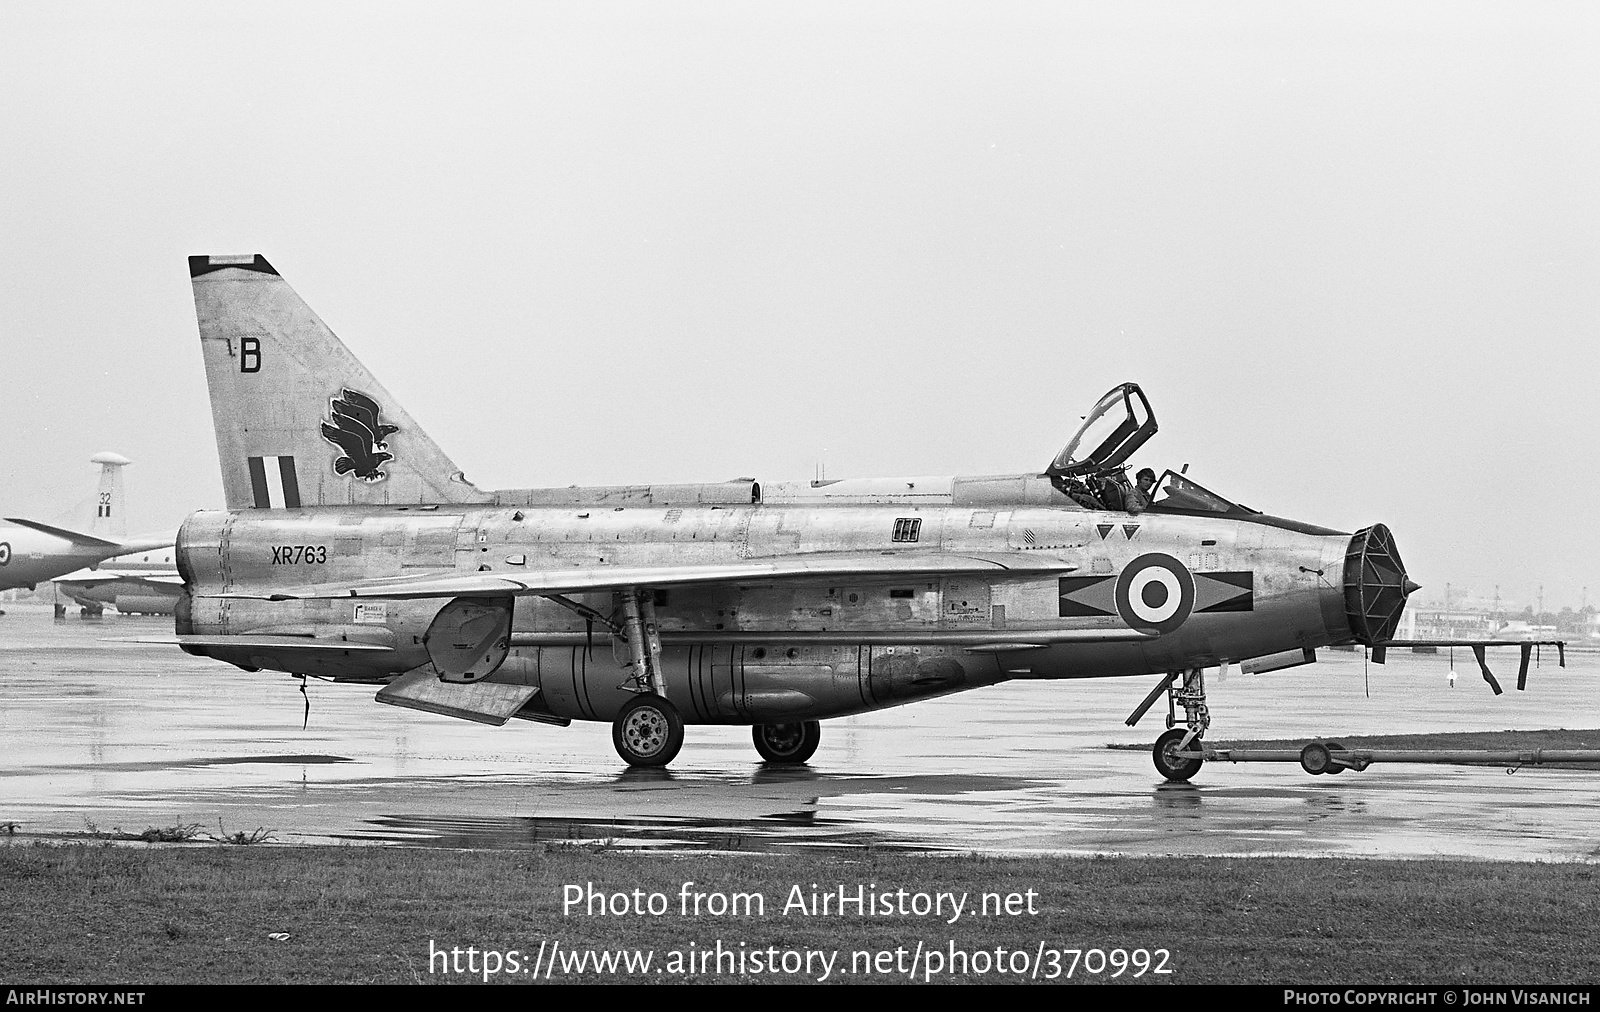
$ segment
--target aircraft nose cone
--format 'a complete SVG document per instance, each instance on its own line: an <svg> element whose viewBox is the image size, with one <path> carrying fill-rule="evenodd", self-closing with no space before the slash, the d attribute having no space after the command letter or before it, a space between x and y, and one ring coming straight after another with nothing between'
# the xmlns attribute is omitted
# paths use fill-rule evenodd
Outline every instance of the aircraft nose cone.
<svg viewBox="0 0 1600 1012"><path fill-rule="evenodd" d="M1378 524L1355 533L1346 552L1344 575L1345 612L1353 637L1359 642L1370 645L1393 639L1408 595L1420 587L1408 578L1390 532L1386 526Z"/></svg>

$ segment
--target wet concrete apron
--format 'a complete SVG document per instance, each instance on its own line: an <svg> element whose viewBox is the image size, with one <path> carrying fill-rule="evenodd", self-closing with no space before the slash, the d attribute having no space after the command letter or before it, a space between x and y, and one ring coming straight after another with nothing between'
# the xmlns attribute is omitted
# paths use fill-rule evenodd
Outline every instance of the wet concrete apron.
<svg viewBox="0 0 1600 1012"><path fill-rule="evenodd" d="M1108 750L1111 742L1150 742L1162 728L1160 711L1132 730L1121 723L1154 678L1005 685L824 724L822 746L808 766L776 769L758 761L747 728L690 726L681 755L668 771L628 771L613 753L607 724L577 724L565 729L516 721L501 729L373 704L374 688L310 682L308 727L298 680L265 672L252 674L165 647L111 640L170 633L170 620L125 617L53 623L48 609L8 604L0 627L0 824L15 823L17 839L187 824L213 835L266 828L284 843L364 842L461 847L524 847L571 840L662 851L886 848L953 852L1169 855L1318 855L1600 860L1600 783L1589 771L1386 765L1333 777L1310 777L1294 764L1213 764L1187 785L1161 784L1146 751ZM1390 664L1365 669L1360 655L1324 652L1318 664L1270 674L1209 679L1214 739L1594 726L1600 721L1584 691L1595 684L1600 659L1581 655L1533 670L1529 690L1493 697L1462 661L1460 680L1448 686L1448 656L1391 655ZM1499 665L1514 675L1514 650Z"/></svg>

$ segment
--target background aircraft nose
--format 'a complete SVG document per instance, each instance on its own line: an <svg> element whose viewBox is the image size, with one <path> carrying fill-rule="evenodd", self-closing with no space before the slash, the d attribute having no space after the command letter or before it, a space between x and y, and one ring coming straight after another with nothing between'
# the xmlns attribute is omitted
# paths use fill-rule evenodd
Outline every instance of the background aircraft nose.
<svg viewBox="0 0 1600 1012"><path fill-rule="evenodd" d="M1368 645L1392 639L1397 628L1408 596L1421 587L1408 578L1389 529L1381 523L1357 532L1352 538L1346 553L1344 572L1344 595L1346 616L1355 640Z"/></svg>

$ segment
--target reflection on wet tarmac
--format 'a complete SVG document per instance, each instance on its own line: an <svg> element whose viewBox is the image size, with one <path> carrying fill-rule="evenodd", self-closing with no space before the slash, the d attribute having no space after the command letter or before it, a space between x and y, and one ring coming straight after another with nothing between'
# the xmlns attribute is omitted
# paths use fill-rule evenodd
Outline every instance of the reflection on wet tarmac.
<svg viewBox="0 0 1600 1012"><path fill-rule="evenodd" d="M1182 784L1167 783L1155 786L1152 796L1157 807L1169 810L1198 809L1202 802L1202 793L1200 788L1192 783Z"/></svg>
<svg viewBox="0 0 1600 1012"><path fill-rule="evenodd" d="M690 818L584 820L551 818L381 818L372 820L368 829L340 835L340 839L365 843L404 843L473 849L557 846L698 853L737 852L772 853L823 848L891 850L926 852L930 849L919 843L886 841L855 826L818 819L814 809L758 820L744 821Z"/></svg>
<svg viewBox="0 0 1600 1012"><path fill-rule="evenodd" d="M226 765L245 764L312 765L354 761L347 757L301 754L297 755L269 755L199 758L175 761L140 761L113 763L60 764L54 767L55 771L90 770L101 772L149 772L190 767L204 767ZM0 777L31 775L29 770L0 769Z"/></svg>
<svg viewBox="0 0 1600 1012"><path fill-rule="evenodd" d="M893 849L919 852L1189 854L1315 854L1600 860L1596 781L1588 772L1390 765L1333 777L1309 777L1294 764L1212 764L1189 785L1161 784L1145 751L1116 751L1105 745L1152 740L1160 726L1128 730L1121 720L1150 687L1146 679L1010 684L824 724L823 746L806 768L768 767L757 760L745 727L690 727L683 752L670 771L626 770L613 754L607 725L489 727L375 705L372 688L310 683L311 716L305 729L298 679L247 673L165 647L109 641L167 631L163 621L110 617L101 623L51 623L48 610L9 605L0 624L0 823L17 822L21 837L66 837L91 824L130 828L198 823L271 828L276 842L336 842L490 848L566 846L696 852ZM1212 690L1213 737L1299 736L1571 726L1600 663L1580 654L1565 671L1546 665L1524 693L1448 688L1442 658L1400 654L1370 672L1371 696L1364 694L1361 657L1331 653L1313 667L1227 679Z"/></svg>

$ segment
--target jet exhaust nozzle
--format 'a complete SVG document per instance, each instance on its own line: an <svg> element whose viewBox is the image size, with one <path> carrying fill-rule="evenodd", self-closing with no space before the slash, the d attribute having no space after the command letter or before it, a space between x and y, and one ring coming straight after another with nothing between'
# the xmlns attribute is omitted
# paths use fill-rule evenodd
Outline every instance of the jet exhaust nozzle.
<svg viewBox="0 0 1600 1012"><path fill-rule="evenodd" d="M1398 627L1407 597L1420 586L1408 578L1391 533L1385 525L1378 524L1357 532L1352 538L1346 554L1344 573L1344 595L1346 616L1352 633L1358 642L1371 645L1392 639Z"/></svg>

